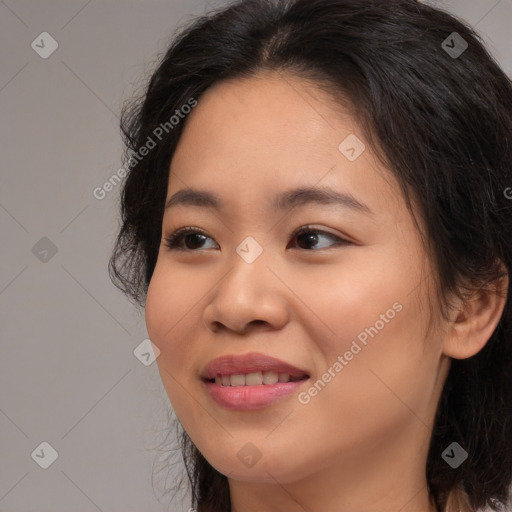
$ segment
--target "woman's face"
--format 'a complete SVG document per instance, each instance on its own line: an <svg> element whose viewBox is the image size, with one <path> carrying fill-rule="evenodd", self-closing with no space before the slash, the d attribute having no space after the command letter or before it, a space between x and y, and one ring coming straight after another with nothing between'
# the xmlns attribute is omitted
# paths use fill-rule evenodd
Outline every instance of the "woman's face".
<svg viewBox="0 0 512 512"><path fill-rule="evenodd" d="M435 302L432 271L411 216L391 174L376 160L366 143L356 121L316 87L289 75L266 73L253 78L220 83L206 92L190 114L171 165L167 200L187 188L218 196L219 208L206 201L177 202L165 211L162 227L162 242L147 297L146 318L149 337L161 352L157 362L162 381L179 420L199 450L216 469L233 480L276 483L295 482L322 473L356 479L363 472L411 468L419 474L424 470L433 417L449 363L443 355L443 336L426 333L431 320L427 300ZM289 364L308 376L296 383L274 383L281 373L294 373L257 358L242 361L231 356L262 354ZM201 233L182 237L173 250L166 245L166 238L182 227L193 227ZM226 355L227 360L212 371L225 375L213 383L203 380L209 362ZM332 195L290 192L298 188L317 189ZM294 235L303 226L309 226L309 233Z"/></svg>

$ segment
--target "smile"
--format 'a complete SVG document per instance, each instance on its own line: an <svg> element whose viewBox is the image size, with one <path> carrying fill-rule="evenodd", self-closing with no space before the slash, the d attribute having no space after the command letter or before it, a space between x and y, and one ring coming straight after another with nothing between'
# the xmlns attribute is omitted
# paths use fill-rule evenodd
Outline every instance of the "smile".
<svg viewBox="0 0 512 512"><path fill-rule="evenodd" d="M265 354L250 352L252 353L226 355L210 361L200 372L200 377L206 393L213 401L217 405L225 409L243 411L258 409L271 405L276 401L290 395L307 381L310 377L306 370Z"/></svg>
<svg viewBox="0 0 512 512"><path fill-rule="evenodd" d="M217 375L214 379L209 380L209 382L214 382L218 385L226 387L254 386L267 385L273 385L279 383L295 382L308 377L305 375L301 377L294 377L287 373L280 373L273 371L260 371L243 374L235 374L229 375L225 374L221 375Z"/></svg>

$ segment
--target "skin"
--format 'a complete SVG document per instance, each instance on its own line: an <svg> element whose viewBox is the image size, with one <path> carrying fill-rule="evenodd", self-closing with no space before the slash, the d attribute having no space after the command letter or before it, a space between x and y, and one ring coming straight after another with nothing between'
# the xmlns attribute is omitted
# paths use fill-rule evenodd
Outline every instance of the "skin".
<svg viewBox="0 0 512 512"><path fill-rule="evenodd" d="M365 151L352 163L337 148L350 133L365 141L355 119L326 93L296 76L265 72L247 79L223 82L208 89L190 114L171 164L167 199L183 187L202 188L216 193L227 203L225 211L180 205L165 212L162 225L162 244L147 296L146 320L149 337L161 352L156 362L166 391L182 426L211 465L228 477L233 512L303 512L429 512L437 510L429 501L426 485L425 466L434 415L452 357L467 358L483 348L499 321L505 302L495 293L481 293L466 304L456 303L448 322L442 319L436 298L433 270L420 239L419 234L391 173L376 158L367 143ZM220 355L262 352L307 370L311 379L296 392L261 410L231 411L219 407L204 390L199 374L208 362ZM329 186L339 192L348 192L372 209L373 215L341 207L312 204L277 214L270 208L269 196L297 186ZM299 402L298 393L309 389L349 348L360 332L374 324L397 302L402 308L307 405ZM189 236L189 251L169 250L164 238L185 225L196 227L208 233L202 244ZM337 239L317 233L318 240L300 243L291 235L298 227L309 225L351 242L336 246ZM249 265L235 250L248 235L255 238L264 251ZM249 468L236 455L250 441L262 457ZM434 317L430 318L428 300L434 305Z"/></svg>

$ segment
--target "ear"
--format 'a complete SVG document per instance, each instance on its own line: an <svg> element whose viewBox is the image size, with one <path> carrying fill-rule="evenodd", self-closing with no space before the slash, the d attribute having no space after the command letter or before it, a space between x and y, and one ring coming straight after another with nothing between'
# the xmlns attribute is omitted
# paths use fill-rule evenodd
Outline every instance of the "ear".
<svg viewBox="0 0 512 512"><path fill-rule="evenodd" d="M509 283L509 276L503 264L502 267L506 275L495 282L467 295L464 301L460 300L452 312L444 342L443 353L448 356L457 359L466 359L478 353L486 344L495 330L501 318L506 302Z"/></svg>

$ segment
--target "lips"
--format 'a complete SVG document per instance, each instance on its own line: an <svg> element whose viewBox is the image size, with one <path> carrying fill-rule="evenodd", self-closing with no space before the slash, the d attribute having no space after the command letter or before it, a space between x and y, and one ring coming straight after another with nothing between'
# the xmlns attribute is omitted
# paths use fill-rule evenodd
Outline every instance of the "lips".
<svg viewBox="0 0 512 512"><path fill-rule="evenodd" d="M251 353L242 355L229 355L215 359L208 364L200 374L205 391L217 406L229 411L251 411L264 408L289 397L301 387L305 385L310 376L307 371L275 358L258 353Z"/></svg>
<svg viewBox="0 0 512 512"><path fill-rule="evenodd" d="M307 371L275 358L259 353L250 353L241 355L229 355L217 358L207 364L200 374L201 378L205 381L214 381L216 377L221 376L241 375L262 372L274 372L282 374L289 374L291 378L295 380L310 377Z"/></svg>

